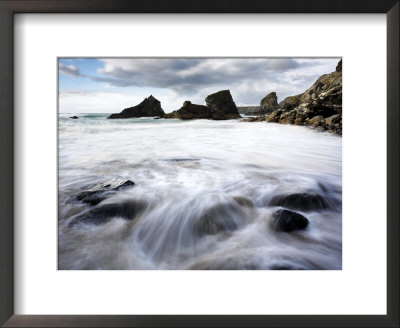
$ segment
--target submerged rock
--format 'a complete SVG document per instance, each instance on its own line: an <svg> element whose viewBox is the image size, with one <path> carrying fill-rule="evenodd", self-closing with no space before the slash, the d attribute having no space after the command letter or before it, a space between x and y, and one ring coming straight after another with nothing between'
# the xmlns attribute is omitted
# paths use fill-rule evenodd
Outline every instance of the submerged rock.
<svg viewBox="0 0 400 328"><path fill-rule="evenodd" d="M242 206L250 208L254 208L254 203L248 198L240 196L235 196L237 197L233 197L234 201L241 205Z"/></svg>
<svg viewBox="0 0 400 328"><path fill-rule="evenodd" d="M121 113L111 114L107 119L120 119L138 117L151 117L158 116L160 117L166 115L161 107L161 102L151 95L149 97L144 99L141 103L133 107L125 108Z"/></svg>
<svg viewBox="0 0 400 328"><path fill-rule="evenodd" d="M271 200L269 204L271 206L280 206L295 210L308 211L313 210L324 209L329 208L329 204L321 195L317 194L297 193L293 194L285 195L280 195L274 196Z"/></svg>
<svg viewBox="0 0 400 328"><path fill-rule="evenodd" d="M275 231L282 232L290 232L296 230L302 230L306 228L309 222L307 218L300 214L289 210L282 209L277 211L273 215L273 227Z"/></svg>
<svg viewBox="0 0 400 328"><path fill-rule="evenodd" d="M73 226L79 223L100 225L105 223L115 217L119 217L128 220L133 220L141 213L146 209L147 205L144 201L130 201L126 202L112 204L107 204L97 207L86 212L74 218L69 224L69 226Z"/></svg>
<svg viewBox="0 0 400 328"><path fill-rule="evenodd" d="M76 199L83 202L87 203L91 205L96 205L105 199L112 195L117 191L123 189L131 187L136 184L133 181L124 179L113 179L104 183L98 184L85 191L84 191L77 195Z"/></svg>
<svg viewBox="0 0 400 328"><path fill-rule="evenodd" d="M276 264L269 267L269 270L305 270L305 268L301 267L294 266L289 264Z"/></svg>
<svg viewBox="0 0 400 328"><path fill-rule="evenodd" d="M195 221L194 228L198 235L214 235L218 233L223 232L233 231L237 230L242 223L239 218L245 217L242 209L238 201L237 204L233 203L223 203L215 205L204 210L201 214Z"/></svg>
<svg viewBox="0 0 400 328"><path fill-rule="evenodd" d="M241 122L257 122L266 121L266 117L264 116L256 116L258 117L253 117L242 119Z"/></svg>
<svg viewBox="0 0 400 328"><path fill-rule="evenodd" d="M229 90L223 90L207 96L205 100L207 106L211 111L211 118L216 120L220 120L233 119L240 118L240 115Z"/></svg>

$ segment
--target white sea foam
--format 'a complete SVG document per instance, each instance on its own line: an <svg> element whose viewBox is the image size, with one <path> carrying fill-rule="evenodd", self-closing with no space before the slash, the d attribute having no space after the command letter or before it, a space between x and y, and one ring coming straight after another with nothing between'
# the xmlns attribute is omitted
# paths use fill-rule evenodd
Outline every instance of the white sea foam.
<svg viewBox="0 0 400 328"><path fill-rule="evenodd" d="M117 120L107 120L104 114L76 114L81 118L74 120L68 118L73 114L60 114L59 127L59 269L261 269L280 268L303 269L341 269L341 193L342 183L341 138L330 134L317 132L305 127L282 125L262 122L248 123L234 120L226 121L196 120L188 121L145 118ZM272 214L278 207L268 206L273 196L301 192L320 194L330 203L330 208L300 212L310 220L308 228L288 233L275 231L271 228ZM104 205L140 201L147 206L131 220L117 216L100 225L85 223L71 226L70 222L91 209ZM85 204L76 200L76 196L89 186L113 178L121 178L133 180L136 186L117 192L96 206ZM213 220L217 220L222 232L214 233ZM255 205L249 207L249 200Z"/></svg>

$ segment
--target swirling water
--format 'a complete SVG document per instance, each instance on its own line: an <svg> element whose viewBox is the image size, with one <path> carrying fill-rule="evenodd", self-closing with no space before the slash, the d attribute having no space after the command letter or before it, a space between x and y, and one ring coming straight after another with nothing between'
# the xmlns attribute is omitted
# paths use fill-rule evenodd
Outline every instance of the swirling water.
<svg viewBox="0 0 400 328"><path fill-rule="evenodd" d="M196 120L187 121L144 118L117 120L106 120L107 114L78 114L79 119L70 119L71 114L59 114L59 187L58 256L59 269L264 269L342 269L342 143L340 137L327 133L320 133L305 127L282 125L262 122L250 123L233 120L226 121ZM296 230L289 233L276 231L272 228L273 214L279 207L270 204L272 198L278 194L308 193L321 195L330 205L327 209L295 210L308 218L309 224L305 230ZM97 205L86 204L76 199L78 194L91 186L114 178L131 179L136 185L114 193ZM107 204L142 204L142 211L134 211L126 217L113 214L102 224L83 223L71 225L70 223L89 211Z"/></svg>

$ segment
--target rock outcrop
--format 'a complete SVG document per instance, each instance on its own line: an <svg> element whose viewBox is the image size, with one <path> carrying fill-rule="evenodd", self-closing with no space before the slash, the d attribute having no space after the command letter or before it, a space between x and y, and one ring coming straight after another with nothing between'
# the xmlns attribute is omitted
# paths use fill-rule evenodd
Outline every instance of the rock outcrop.
<svg viewBox="0 0 400 328"><path fill-rule="evenodd" d="M111 114L107 119L119 119L139 117L145 117L164 116L165 114L161 106L161 102L151 95L149 97L144 99L141 103L133 107L126 108L120 113L115 114Z"/></svg>
<svg viewBox="0 0 400 328"><path fill-rule="evenodd" d="M336 72L342 72L342 61L341 59L336 67Z"/></svg>
<svg viewBox="0 0 400 328"><path fill-rule="evenodd" d="M76 199L85 203L92 205L96 205L105 199L113 195L119 190L129 188L135 185L134 181L123 179L114 179L92 186L86 190L80 193L76 197Z"/></svg>
<svg viewBox="0 0 400 328"><path fill-rule="evenodd" d="M329 204L324 197L318 194L298 193L293 194L283 195L277 195L272 198L269 205L272 206L281 206L290 209L294 210L307 211L325 209L330 208Z"/></svg>
<svg viewBox="0 0 400 328"><path fill-rule="evenodd" d="M307 227L309 222L307 218L300 214L296 212L283 209L280 209L273 214L273 227L275 231L282 232L290 232L296 230L302 230Z"/></svg>
<svg viewBox="0 0 400 328"><path fill-rule="evenodd" d="M295 108L296 107L300 104L300 97L303 95L301 94L287 97L282 101L279 103L279 108L286 110L290 110Z"/></svg>
<svg viewBox="0 0 400 328"><path fill-rule="evenodd" d="M237 202L232 203L219 203L204 209L194 221L194 231L200 236L209 235L213 235L217 234L221 232L225 232L234 231L244 224L243 219L241 219L245 217L244 211L246 210Z"/></svg>
<svg viewBox="0 0 400 328"><path fill-rule="evenodd" d="M189 101L185 101L180 109L164 115L164 118L170 118L191 119L207 119L212 118L211 109L206 106L201 105L193 104Z"/></svg>
<svg viewBox="0 0 400 328"><path fill-rule="evenodd" d="M279 106L277 100L277 96L275 92L271 92L261 100L260 105L261 106L256 106L238 107L238 109L239 113L244 114L249 116L264 115L272 113L275 110L279 108Z"/></svg>
<svg viewBox="0 0 400 328"><path fill-rule="evenodd" d="M262 116L254 121L264 121L285 124L304 125L313 127L320 131L329 131L341 135L342 133L342 60L340 60L334 72L323 75L308 89L304 93L288 97L279 103L279 107L266 116Z"/></svg>
<svg viewBox="0 0 400 328"><path fill-rule="evenodd" d="M210 95L205 98L206 105L211 111L211 118L215 120L220 120L233 119L240 118L240 115L229 90L223 90L216 93Z"/></svg>
<svg viewBox="0 0 400 328"><path fill-rule="evenodd" d="M206 102L206 106L202 105L193 104L189 101L185 101L180 109L164 115L161 117L166 118L193 119L204 119L223 120L240 118L241 117L235 104L233 100L229 90L223 90L216 93L209 95L205 100Z"/></svg>
<svg viewBox="0 0 400 328"><path fill-rule="evenodd" d="M138 216L146 209L148 205L146 202L138 200L125 201L125 202L100 205L81 214L72 219L69 223L69 228L77 224L91 224L98 225L106 223L115 217L122 218L126 220L134 220Z"/></svg>
<svg viewBox="0 0 400 328"><path fill-rule="evenodd" d="M262 113L265 114L272 112L274 110L278 109L279 107L277 100L277 96L275 92L271 92L261 100L260 104Z"/></svg>

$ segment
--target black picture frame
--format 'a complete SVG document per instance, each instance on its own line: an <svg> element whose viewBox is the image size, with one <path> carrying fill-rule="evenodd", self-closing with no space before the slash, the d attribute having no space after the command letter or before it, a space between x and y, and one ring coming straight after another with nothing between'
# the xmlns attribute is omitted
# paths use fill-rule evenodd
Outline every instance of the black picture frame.
<svg viewBox="0 0 400 328"><path fill-rule="evenodd" d="M26 0L0 0L0 150L0 207L1 211L0 226L0 323L5 327L146 327L154 326L195 327L201 326L264 327L399 327L399 162L399 10L399 0L393 0L219 0L186 1L182 0ZM387 15L387 246L387 315L294 315L290 316L278 315L254 316L162 315L158 316L144 315L14 315L13 227L14 184L13 103L13 18L15 13L383 13Z"/></svg>

